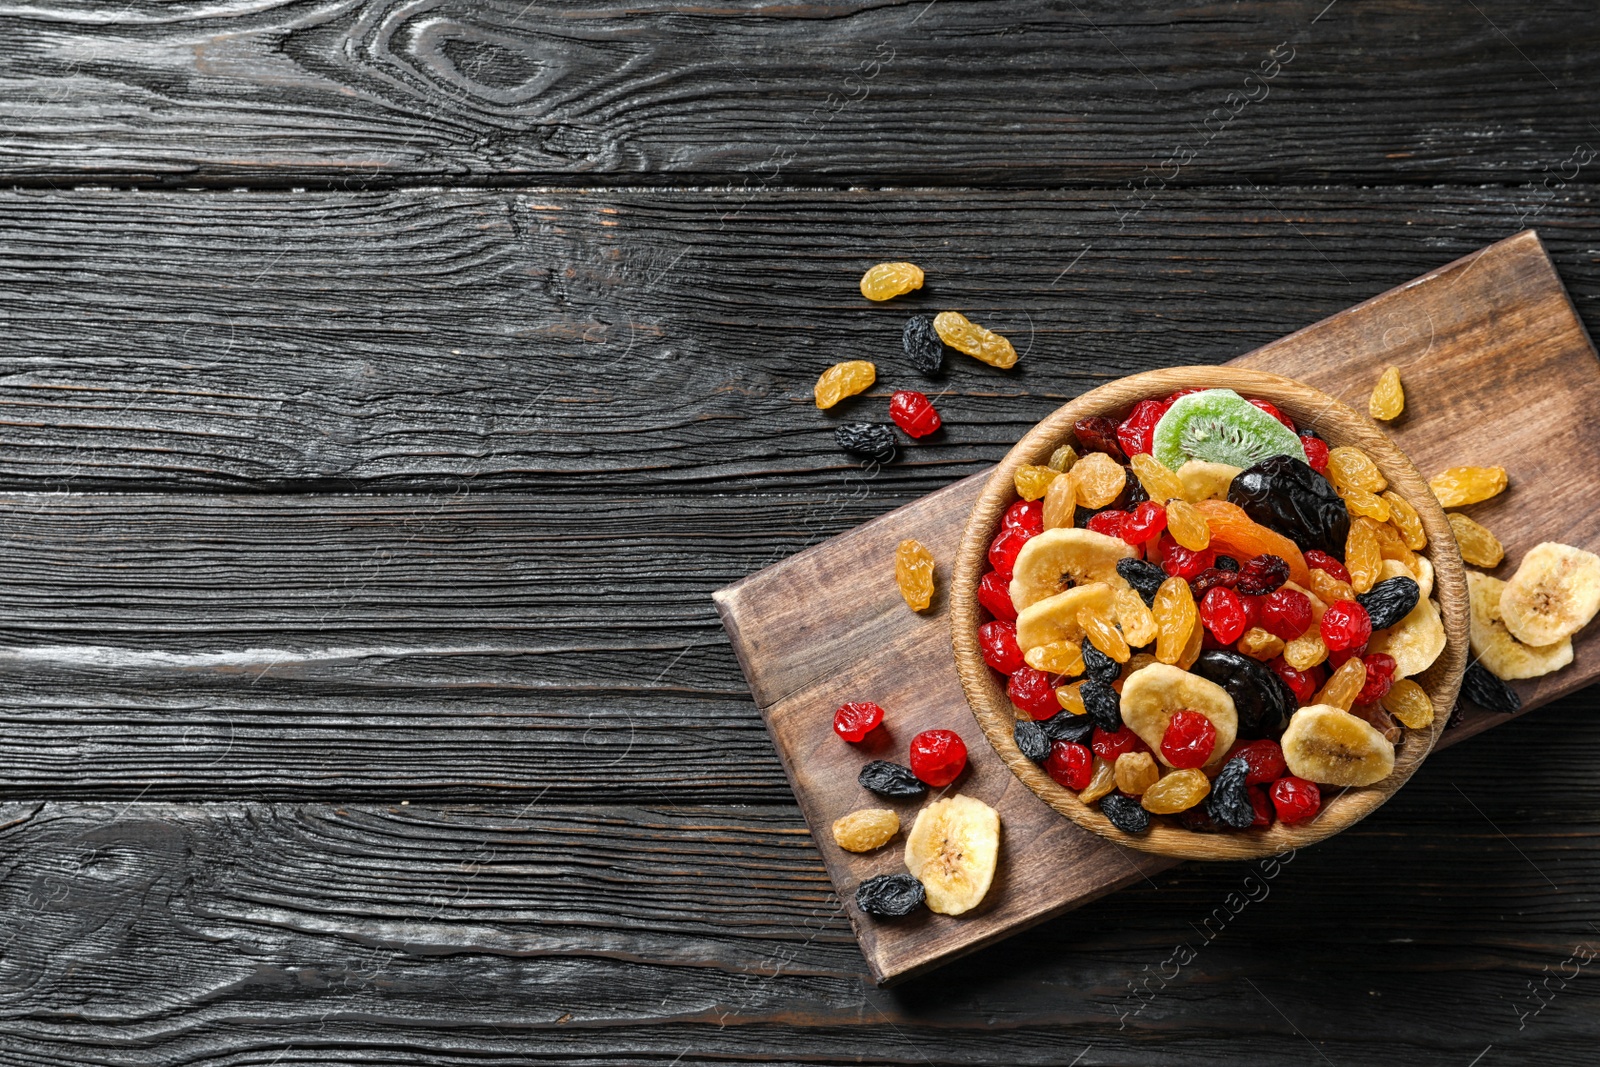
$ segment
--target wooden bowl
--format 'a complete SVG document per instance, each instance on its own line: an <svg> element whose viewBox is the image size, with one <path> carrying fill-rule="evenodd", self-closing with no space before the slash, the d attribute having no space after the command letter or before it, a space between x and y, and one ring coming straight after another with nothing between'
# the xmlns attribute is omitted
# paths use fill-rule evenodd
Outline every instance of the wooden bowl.
<svg viewBox="0 0 1600 1067"><path fill-rule="evenodd" d="M1449 720L1468 659L1468 597L1463 566L1449 524L1425 482L1404 454L1372 421L1309 386L1276 375L1226 367L1202 366L1166 369L1130 376L1086 393L1051 414L1023 437L992 472L966 528L951 582L950 609L954 654L966 696L984 733L1005 762L1033 792L1076 823L1120 845L1186 859L1235 860L1259 858L1311 844L1347 828L1380 806L1421 764ZM1193 386L1225 388L1270 401L1301 426L1312 426L1329 444L1358 446L1376 462L1388 481L1419 513L1430 543L1424 551L1436 570L1433 597L1438 602L1447 638L1446 649L1428 671L1416 677L1434 703L1435 719L1428 730L1405 730L1392 774L1371 787L1340 790L1325 789L1323 810L1309 822L1236 832L1194 832L1157 818L1143 835L1119 832L1096 808L1084 804L1019 751L1012 737L1017 716L1000 676L985 664L977 644L977 629L985 619L975 594L986 565L986 553L1006 508L1018 498L1012 482L1016 470L1024 464L1044 464L1058 445L1073 442L1074 421L1091 415L1123 416L1136 402Z"/></svg>

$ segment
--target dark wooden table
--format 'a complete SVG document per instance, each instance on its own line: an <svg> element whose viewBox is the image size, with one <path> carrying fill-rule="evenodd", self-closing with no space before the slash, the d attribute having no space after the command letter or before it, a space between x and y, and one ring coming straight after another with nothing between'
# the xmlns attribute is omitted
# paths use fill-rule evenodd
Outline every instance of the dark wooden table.
<svg viewBox="0 0 1600 1067"><path fill-rule="evenodd" d="M1098 381L1169 363L1223 360L1528 225L1538 228L1591 326L1600 323L1600 34L1590 4L1269 2L1166 6L1081 0L604 7L562 2L47 1L0 10L0 307L8 340L0 360L0 707L0 1062L10 1064L1031 1063L1593 1064L1599 1022L1600 724L1593 690L1436 757L1392 804L1353 831L1275 867L1185 866L901 988L872 989L708 599L714 588L985 466L1042 414ZM835 358L877 359L884 381L857 410L878 413L890 387L917 381L897 351L904 312L951 306L1010 334L1028 354L1011 374L963 361L934 383L948 431L869 479L835 447L810 385ZM931 284L903 307L865 307L854 286L867 263L915 259Z"/></svg>

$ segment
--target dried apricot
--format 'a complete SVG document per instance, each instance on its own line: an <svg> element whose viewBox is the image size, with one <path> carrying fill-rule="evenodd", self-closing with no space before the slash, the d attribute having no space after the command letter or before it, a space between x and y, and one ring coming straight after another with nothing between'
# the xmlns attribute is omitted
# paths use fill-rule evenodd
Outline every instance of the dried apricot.
<svg viewBox="0 0 1600 1067"><path fill-rule="evenodd" d="M1507 473L1502 466L1481 467L1464 466L1450 468L1434 476L1429 482L1429 486L1441 506L1448 508L1465 506L1489 499L1504 491L1508 483Z"/></svg>
<svg viewBox="0 0 1600 1067"><path fill-rule="evenodd" d="M1378 494L1387 488L1386 480L1374 461L1361 450L1352 446L1341 446L1330 449L1327 474L1338 490L1359 489Z"/></svg>
<svg viewBox="0 0 1600 1067"><path fill-rule="evenodd" d="M1207 520L1210 533L1210 548L1220 555L1226 555L1242 562L1260 555L1275 555L1287 562L1290 569L1290 580L1303 587L1309 587L1310 578L1303 554L1293 540L1251 520L1242 508L1230 502L1221 500L1202 500L1191 505Z"/></svg>
<svg viewBox="0 0 1600 1067"><path fill-rule="evenodd" d="M859 393L872 386L876 378L875 365L869 361L848 361L833 365L823 372L814 387L815 404L820 409L829 409L845 398Z"/></svg>
<svg viewBox="0 0 1600 1067"><path fill-rule="evenodd" d="M1486 568L1497 567L1504 558L1504 546L1490 530L1465 515L1452 512L1447 515L1463 559L1467 563Z"/></svg>
<svg viewBox="0 0 1600 1067"><path fill-rule="evenodd" d="M872 851L888 843L901 828L897 813L890 809L877 809L867 808L852 812L836 820L831 826L835 843L844 850L858 853Z"/></svg>
<svg viewBox="0 0 1600 1067"><path fill-rule="evenodd" d="M1050 486L1061 477L1061 473L1047 466L1033 465L1022 465L1014 475L1014 487L1023 500L1031 501L1040 499L1045 496Z"/></svg>
<svg viewBox="0 0 1600 1067"><path fill-rule="evenodd" d="M983 327L973 323L960 313L947 311L937 315L934 320L934 327L942 341L949 346L998 368L1004 369L1012 367L1018 361L1018 355L1009 340Z"/></svg>
<svg viewBox="0 0 1600 1067"><path fill-rule="evenodd" d="M1390 504L1390 521L1401 534L1406 546L1413 551L1419 551L1426 547L1428 542L1425 530L1417 512L1403 497L1391 490L1380 495Z"/></svg>
<svg viewBox="0 0 1600 1067"><path fill-rule="evenodd" d="M863 296L872 301L884 301L920 288L924 281L924 271L914 264L902 262L887 262L874 265L865 272L860 281L860 290Z"/></svg>
<svg viewBox="0 0 1600 1067"><path fill-rule="evenodd" d="M914 611L923 611L929 607L934 591L934 573L935 561L930 551L915 539L907 539L900 542L896 550L895 565L896 580L903 598Z"/></svg>
<svg viewBox="0 0 1600 1067"><path fill-rule="evenodd" d="M1105 453L1093 452L1083 457L1075 464L1071 473L1076 488L1077 502L1088 508L1101 508L1111 504L1123 492L1127 485L1126 469Z"/></svg>
<svg viewBox="0 0 1600 1067"><path fill-rule="evenodd" d="M1390 365L1381 375L1369 399L1369 413L1372 418L1385 421L1393 420L1401 414L1404 408L1404 393L1398 368Z"/></svg>

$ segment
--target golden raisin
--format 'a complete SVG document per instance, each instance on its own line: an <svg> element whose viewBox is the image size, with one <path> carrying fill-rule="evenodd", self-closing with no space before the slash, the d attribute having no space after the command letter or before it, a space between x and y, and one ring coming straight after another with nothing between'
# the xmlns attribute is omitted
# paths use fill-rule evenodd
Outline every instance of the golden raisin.
<svg viewBox="0 0 1600 1067"><path fill-rule="evenodd" d="M1329 678L1313 699L1312 704L1333 706L1347 711L1352 707L1366 680L1366 668L1360 656L1350 656Z"/></svg>
<svg viewBox="0 0 1600 1067"><path fill-rule="evenodd" d="M1282 639L1260 627L1252 627L1243 634L1236 644L1237 650L1250 657L1263 662L1268 661L1283 653L1286 644Z"/></svg>
<svg viewBox="0 0 1600 1067"><path fill-rule="evenodd" d="M1091 804L1113 791L1117 787L1114 765L1096 755L1093 760L1093 771L1090 783L1079 793L1078 798L1082 803Z"/></svg>
<svg viewBox="0 0 1600 1067"><path fill-rule="evenodd" d="M876 376L875 365L869 361L848 361L833 365L822 373L814 388L815 404L820 409L831 408L845 398L860 393L874 384Z"/></svg>
<svg viewBox="0 0 1600 1067"><path fill-rule="evenodd" d="M1023 465L1014 474L1014 487L1023 500L1031 501L1043 498L1052 484L1061 477L1061 473L1047 466L1031 465Z"/></svg>
<svg viewBox="0 0 1600 1067"><path fill-rule="evenodd" d="M1330 450L1327 468L1328 476L1338 490L1360 489L1377 494L1387 488L1386 480L1375 463L1360 449L1350 446L1340 446Z"/></svg>
<svg viewBox="0 0 1600 1067"><path fill-rule="evenodd" d="M901 262L888 262L874 265L865 272L860 281L860 292L869 300L884 301L919 288L923 285L924 271L914 264Z"/></svg>
<svg viewBox="0 0 1600 1067"><path fill-rule="evenodd" d="M1141 795L1160 778L1160 773L1155 761L1149 752L1124 752L1116 759L1115 770L1116 788L1129 795Z"/></svg>
<svg viewBox="0 0 1600 1067"><path fill-rule="evenodd" d="M1399 531L1407 547L1414 551L1420 551L1428 545L1427 536L1418 513L1403 497L1391 490L1380 495L1390 504L1390 521Z"/></svg>
<svg viewBox="0 0 1600 1067"><path fill-rule="evenodd" d="M1326 604L1343 600L1347 601L1354 600L1355 594L1349 583L1338 579L1324 570L1313 568L1310 572L1310 591L1320 600Z"/></svg>
<svg viewBox="0 0 1600 1067"><path fill-rule="evenodd" d="M1191 634L1196 628L1197 612L1188 582L1178 577L1170 577L1162 583L1153 599L1152 611L1157 625L1157 641L1155 654L1160 663L1177 664L1186 650Z"/></svg>
<svg viewBox="0 0 1600 1067"><path fill-rule="evenodd" d="M1490 499L1506 489L1508 480L1506 470L1502 466L1474 467L1451 467L1429 480L1429 486L1441 506L1448 508L1465 506Z"/></svg>
<svg viewBox="0 0 1600 1067"><path fill-rule="evenodd" d="M1189 639L1176 665L1185 670L1189 670L1197 660L1203 648L1203 639L1205 632L1205 627L1197 622L1191 629Z"/></svg>
<svg viewBox="0 0 1600 1067"><path fill-rule="evenodd" d="M1341 494L1349 512L1353 515L1369 517L1378 522L1387 522L1392 514L1389 505L1381 496L1359 489L1345 489Z"/></svg>
<svg viewBox="0 0 1600 1067"><path fill-rule="evenodd" d="M900 829L899 818L895 811L888 809L867 808L852 812L836 820L832 825L833 836L837 845L844 850L857 853L871 851L888 843Z"/></svg>
<svg viewBox="0 0 1600 1067"><path fill-rule="evenodd" d="M1118 622L1124 639L1130 647L1142 647L1156 639L1157 626L1151 609L1131 586L1123 585L1115 592L1115 608Z"/></svg>
<svg viewBox="0 0 1600 1067"><path fill-rule="evenodd" d="M1080 646L1072 641L1063 640L1048 643L1031 648L1024 653L1025 664L1034 669L1049 673L1076 676L1082 674L1086 668L1082 658Z"/></svg>
<svg viewBox="0 0 1600 1067"><path fill-rule="evenodd" d="M1082 608L1078 613L1078 622L1084 631L1087 638L1094 647L1117 662L1124 663L1130 658L1131 651L1123 635L1112 622L1095 612Z"/></svg>
<svg viewBox="0 0 1600 1067"><path fill-rule="evenodd" d="M1395 681L1381 702L1384 708L1408 729L1424 729L1432 724L1434 717L1433 705L1425 690L1416 682L1406 677Z"/></svg>
<svg viewBox="0 0 1600 1067"><path fill-rule="evenodd" d="M1075 464L1071 473L1076 489L1078 503L1090 508L1100 508L1111 504L1123 491L1126 486L1126 470L1108 455L1102 452L1093 452L1083 457Z"/></svg>
<svg viewBox="0 0 1600 1067"><path fill-rule="evenodd" d="M934 591L934 559L930 551L915 539L907 539L900 542L896 550L895 565L896 580L903 598L912 609L921 612L929 607Z"/></svg>
<svg viewBox="0 0 1600 1067"><path fill-rule="evenodd" d="M958 312L945 311L935 316L934 327L941 340L949 346L998 368L1004 369L1012 367L1018 361L1018 356L1010 341L987 329L971 322Z"/></svg>
<svg viewBox="0 0 1600 1067"><path fill-rule="evenodd" d="M1119 695L1122 690L1122 685L1130 675L1148 665L1158 662L1153 654L1146 652L1141 652L1133 655L1127 663L1123 664L1120 676L1111 686Z"/></svg>
<svg viewBox="0 0 1600 1067"><path fill-rule="evenodd" d="M1206 797L1210 791L1210 781L1200 769L1189 768L1171 772L1148 787L1141 797L1141 804L1146 810L1156 814L1172 814L1190 809Z"/></svg>
<svg viewBox="0 0 1600 1067"><path fill-rule="evenodd" d="M1404 394L1398 367L1390 366L1382 374L1369 399L1369 413L1372 418L1387 421L1397 418L1404 410Z"/></svg>
<svg viewBox="0 0 1600 1067"><path fill-rule="evenodd" d="M1370 590L1377 580L1381 572L1381 559L1380 548L1375 529L1376 525L1368 519L1357 517L1351 521L1346 543L1345 566L1351 577L1351 584L1356 593L1364 593Z"/></svg>
<svg viewBox="0 0 1600 1067"><path fill-rule="evenodd" d="M1318 626L1314 623L1301 636L1286 643L1282 654L1285 662L1297 670L1303 671L1322 663L1328 658L1329 652L1321 637Z"/></svg>
<svg viewBox="0 0 1600 1067"><path fill-rule="evenodd" d="M1063 445L1054 450L1047 464L1051 469L1062 472L1068 471L1078 458L1076 452L1071 445Z"/></svg>
<svg viewBox="0 0 1600 1067"><path fill-rule="evenodd" d="M1210 531L1205 517L1191 504L1181 499L1172 499L1166 503L1167 531L1180 546L1195 551L1207 548L1210 543Z"/></svg>
<svg viewBox="0 0 1600 1067"><path fill-rule="evenodd" d="M1083 683L1081 681L1067 686L1057 687L1056 693L1057 700L1064 710L1074 715L1083 715L1088 712L1080 691Z"/></svg>
<svg viewBox="0 0 1600 1067"><path fill-rule="evenodd" d="M1177 474L1148 454L1140 453L1130 457L1129 464L1151 500L1162 503L1174 498L1182 498L1186 496L1184 486Z"/></svg>
<svg viewBox="0 0 1600 1067"><path fill-rule="evenodd" d="M1411 570L1415 571L1416 554L1406 547L1402 534L1392 524L1373 522L1372 526L1379 548L1381 558L1398 560Z"/></svg>
<svg viewBox="0 0 1600 1067"><path fill-rule="evenodd" d="M1462 557L1467 563L1486 568L1497 567L1504 558L1504 548L1496 536L1488 529L1465 515L1452 512L1447 517L1455 536Z"/></svg>
<svg viewBox="0 0 1600 1067"><path fill-rule="evenodd" d="M1076 488L1073 476L1069 472L1052 480L1043 499L1043 525L1044 529L1070 528L1074 526L1076 507Z"/></svg>

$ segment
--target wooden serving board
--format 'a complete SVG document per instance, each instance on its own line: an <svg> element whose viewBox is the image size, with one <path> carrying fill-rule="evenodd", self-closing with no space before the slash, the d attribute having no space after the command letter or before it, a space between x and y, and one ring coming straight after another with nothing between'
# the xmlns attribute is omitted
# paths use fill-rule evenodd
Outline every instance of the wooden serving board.
<svg viewBox="0 0 1600 1067"><path fill-rule="evenodd" d="M893 552L901 539L912 536L931 548L943 583L985 476L977 474L717 591L715 602L875 980L883 985L912 976L1177 863L1120 847L1083 830L1036 798L1003 764L978 729L960 686L951 650L944 588L926 614L908 611L893 580ZM1600 463L1600 370L1595 351L1537 235L1527 230L1233 361L1302 380L1360 410L1383 367L1400 366L1407 397L1406 413L1388 429L1426 477L1452 464L1502 464L1512 487L1498 499L1465 510L1499 534L1508 551L1498 575L1507 578L1527 548L1548 539L1600 550L1600 509L1593 500ZM873 855L843 853L832 841L830 823L844 813L867 805L898 807L907 828L921 802L885 802L859 787L855 777L868 758L904 759L909 737L932 726L954 729L969 743L969 770L949 789L978 797L998 809L1003 825L1002 858L994 885L981 908L960 918L924 914L886 922L856 913L853 891L867 876L902 871L901 838ZM1534 682L1517 683L1527 710L1589 684L1600 675L1599 625L1577 638L1573 666ZM848 746L830 730L833 709L848 700L873 700L888 709L889 719L867 746ZM1506 719L1475 708L1440 743L1448 746Z"/></svg>

